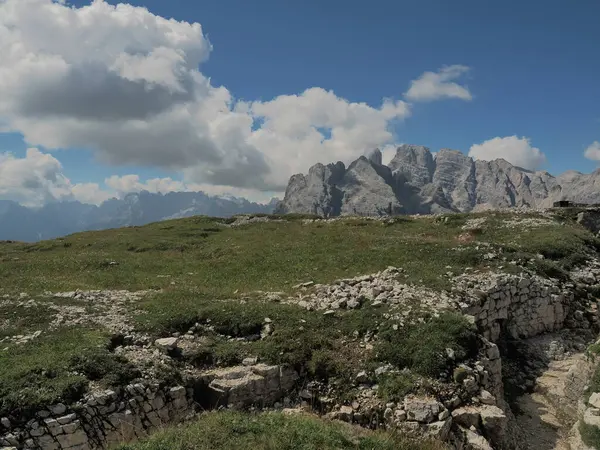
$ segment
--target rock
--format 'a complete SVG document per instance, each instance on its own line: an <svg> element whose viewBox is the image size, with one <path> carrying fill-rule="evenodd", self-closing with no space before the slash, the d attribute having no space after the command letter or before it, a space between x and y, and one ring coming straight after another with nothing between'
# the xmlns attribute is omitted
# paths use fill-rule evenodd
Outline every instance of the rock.
<svg viewBox="0 0 600 450"><path fill-rule="evenodd" d="M588 425L600 428L600 417L597 413L597 409L595 408L587 408L584 412L583 417L583 421Z"/></svg>
<svg viewBox="0 0 600 450"><path fill-rule="evenodd" d="M370 380L366 371L362 371L358 373L355 379L357 383L366 383Z"/></svg>
<svg viewBox="0 0 600 450"><path fill-rule="evenodd" d="M583 226L589 229L592 233L596 234L600 232L600 210L590 210L592 209L578 213L577 222Z"/></svg>
<svg viewBox="0 0 600 450"><path fill-rule="evenodd" d="M64 425L73 422L76 418L77 416L74 414L70 414L65 416L57 418L56 420L59 424Z"/></svg>
<svg viewBox="0 0 600 450"><path fill-rule="evenodd" d="M462 382L463 386L468 393L472 395L476 393L479 389L479 386L475 378L471 376L469 376Z"/></svg>
<svg viewBox="0 0 600 450"><path fill-rule="evenodd" d="M424 397L409 396L404 399L404 410L406 411L408 420L412 420L423 423L428 423L436 419L441 410L440 406L436 399L432 398Z"/></svg>
<svg viewBox="0 0 600 450"><path fill-rule="evenodd" d="M600 408L600 393L593 393L590 397L587 403L594 407L599 408Z"/></svg>
<svg viewBox="0 0 600 450"><path fill-rule="evenodd" d="M452 416L454 420L457 424L462 426L466 428L473 426L477 428L479 427L481 417L480 416L480 411L478 408L471 406L465 406L452 411Z"/></svg>
<svg viewBox="0 0 600 450"><path fill-rule="evenodd" d="M88 440L87 436L83 430L81 430L71 434L65 434L57 436L57 439L60 444L62 448L69 448L73 447L80 446L87 444Z"/></svg>
<svg viewBox="0 0 600 450"><path fill-rule="evenodd" d="M482 390L479 396L481 403L488 405L495 405L496 403L496 399L491 393L486 390Z"/></svg>
<svg viewBox="0 0 600 450"><path fill-rule="evenodd" d="M424 429L426 434L431 437L438 440L442 441L446 441L450 432L452 425L452 417L448 417L444 420L435 422L425 425Z"/></svg>
<svg viewBox="0 0 600 450"><path fill-rule="evenodd" d="M385 421L389 423L393 419L394 415L394 410L391 408L386 408L384 412L384 417Z"/></svg>
<svg viewBox="0 0 600 450"><path fill-rule="evenodd" d="M397 422L402 422L406 420L407 420L407 416L406 411L402 410L403 409L399 409L394 412L394 417Z"/></svg>
<svg viewBox="0 0 600 450"><path fill-rule="evenodd" d="M349 309L356 309L360 307L361 305L360 301L358 299L354 298L348 300L346 304Z"/></svg>
<svg viewBox="0 0 600 450"><path fill-rule="evenodd" d="M386 373L387 373L393 370L393 366L391 364L387 364L383 366L381 366L375 369L375 373L376 377L379 377Z"/></svg>
<svg viewBox="0 0 600 450"><path fill-rule="evenodd" d="M352 407L348 406L342 406L339 411L336 412L335 417L338 421L339 420L346 422L352 422L352 421L354 414Z"/></svg>
<svg viewBox="0 0 600 450"><path fill-rule="evenodd" d="M493 450L492 446L489 443L484 437L469 429L466 430L462 429L464 435L466 443L465 450Z"/></svg>
<svg viewBox="0 0 600 450"><path fill-rule="evenodd" d="M0 425L6 429L10 429L11 427L11 423L9 419L5 417L4 417L0 419Z"/></svg>
<svg viewBox="0 0 600 450"><path fill-rule="evenodd" d="M261 339L264 339L272 334L273 331L272 326L270 323L266 323L262 328L260 336L261 336Z"/></svg>
<svg viewBox="0 0 600 450"><path fill-rule="evenodd" d="M51 411L53 415L61 415L65 413L67 408L66 407L64 404L60 403L50 407L50 411Z"/></svg>
<svg viewBox="0 0 600 450"><path fill-rule="evenodd" d="M174 337L166 337L168 338L163 338L155 340L155 346L164 351L172 350L176 348L178 342L178 338Z"/></svg>
<svg viewBox="0 0 600 450"><path fill-rule="evenodd" d="M335 311L333 310L328 310L323 313L323 316L331 316L335 315Z"/></svg>
<svg viewBox="0 0 600 450"><path fill-rule="evenodd" d="M247 357L249 358L244 358L242 362L242 365L247 366L252 366L257 364L258 360L256 357Z"/></svg>
<svg viewBox="0 0 600 450"><path fill-rule="evenodd" d="M485 406L480 407L480 413L484 431L487 436L494 442L501 442L504 436L508 420L506 416L502 410L496 406L485 405Z"/></svg>

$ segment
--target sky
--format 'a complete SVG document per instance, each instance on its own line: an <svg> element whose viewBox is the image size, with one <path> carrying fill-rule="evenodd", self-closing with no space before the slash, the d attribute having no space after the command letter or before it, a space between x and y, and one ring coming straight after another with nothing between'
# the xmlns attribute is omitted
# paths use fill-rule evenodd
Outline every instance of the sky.
<svg viewBox="0 0 600 450"><path fill-rule="evenodd" d="M600 26L600 1L541 0L490 2L478 0L369 0L307 0L300 2L225 0L133 0L123 4L113 1L0 0L0 197L34 207L57 200L75 200L97 204L109 198L144 189L153 192L203 190L211 194L232 194L263 202L282 193L291 174L307 172L314 163L349 162L377 147L390 160L398 143L425 145L435 152L441 148L458 149L480 160L503 158L520 167L558 174L567 170L593 172L600 164Z"/></svg>

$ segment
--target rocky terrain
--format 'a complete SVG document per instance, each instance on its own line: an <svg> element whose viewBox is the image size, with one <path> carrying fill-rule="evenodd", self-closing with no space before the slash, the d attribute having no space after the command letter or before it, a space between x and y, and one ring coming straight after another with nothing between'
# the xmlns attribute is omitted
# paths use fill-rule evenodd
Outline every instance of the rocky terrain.
<svg viewBox="0 0 600 450"><path fill-rule="evenodd" d="M383 439L364 448L551 449L599 448L600 369L596 359L600 329L600 245L594 211L549 210L541 213L522 212L389 218L239 217L230 219L192 218L129 229L79 234L59 240L33 244L5 243L0 249L2 284L0 294L0 449L91 449L125 445L121 448L191 448L180 436L195 436L193 430L215 414L236 410L254 417L254 426L282 415L309 427L300 417L309 414L326 424L344 422L355 428L354 436L372 432L361 439ZM348 448L359 445L355 442L307 448ZM155 433L165 427L178 425L172 434Z"/></svg>
<svg viewBox="0 0 600 450"><path fill-rule="evenodd" d="M368 157L361 157L347 167L341 162L326 165L318 164L311 167L307 175L298 174L291 177L283 200L275 211L281 213L310 213L328 217L340 215L375 215L420 214L475 211L479 210L516 207L543 208L552 206L553 202L561 200L590 204L600 203L600 169L588 175L572 171L556 176L544 171L535 172L516 167L502 159L491 161L474 160L458 150L442 149L433 156L427 147L413 145L403 145L398 148L394 157L389 164L383 165L381 152L377 149Z"/></svg>

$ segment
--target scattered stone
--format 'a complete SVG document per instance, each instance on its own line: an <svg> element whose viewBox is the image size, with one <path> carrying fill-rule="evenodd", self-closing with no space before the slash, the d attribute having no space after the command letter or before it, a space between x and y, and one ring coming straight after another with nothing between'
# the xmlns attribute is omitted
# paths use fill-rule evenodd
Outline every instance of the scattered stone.
<svg viewBox="0 0 600 450"><path fill-rule="evenodd" d="M409 396L404 399L404 410L406 411L408 419L423 423L428 423L437 418L441 410L440 406L436 399L427 397L423 397Z"/></svg>
<svg viewBox="0 0 600 450"><path fill-rule="evenodd" d="M168 338L163 338L155 340L155 346L164 351L167 351L175 349L177 347L178 339L177 337L166 337Z"/></svg>

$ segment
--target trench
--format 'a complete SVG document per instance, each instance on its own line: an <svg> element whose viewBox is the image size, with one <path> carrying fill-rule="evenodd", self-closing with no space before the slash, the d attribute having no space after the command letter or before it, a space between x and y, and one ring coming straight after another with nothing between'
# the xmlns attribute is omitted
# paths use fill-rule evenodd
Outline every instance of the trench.
<svg viewBox="0 0 600 450"><path fill-rule="evenodd" d="M573 428L579 418L578 405L593 371L593 365L585 353L580 337L576 343L565 339L565 334L558 333L539 336L504 348L512 350L511 354L506 354L503 358L506 368L504 381L506 398L514 416L514 432L517 438L513 448L520 450L574 450L582 448L577 443L573 433ZM521 377L516 380L512 378L511 366L521 366Z"/></svg>

